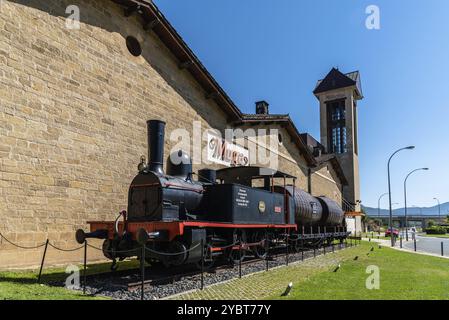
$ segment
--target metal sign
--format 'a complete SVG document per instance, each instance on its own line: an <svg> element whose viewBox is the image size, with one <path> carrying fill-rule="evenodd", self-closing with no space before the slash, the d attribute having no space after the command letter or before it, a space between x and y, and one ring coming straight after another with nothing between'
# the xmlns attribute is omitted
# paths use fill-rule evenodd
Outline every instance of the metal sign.
<svg viewBox="0 0 449 320"><path fill-rule="evenodd" d="M229 167L244 166L249 166L249 151L246 149L238 145L230 143L224 139L218 137L212 134L207 134L207 155L208 161L224 165Z"/></svg>

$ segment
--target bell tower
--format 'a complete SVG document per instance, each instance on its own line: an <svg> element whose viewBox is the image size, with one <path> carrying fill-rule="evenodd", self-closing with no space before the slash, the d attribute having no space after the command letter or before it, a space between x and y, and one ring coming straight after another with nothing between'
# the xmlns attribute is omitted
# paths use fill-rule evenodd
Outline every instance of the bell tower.
<svg viewBox="0 0 449 320"><path fill-rule="evenodd" d="M327 154L335 154L340 162L349 185L343 188L343 196L345 200L354 206L355 211L361 211L360 198L359 166L358 153L358 124L357 105L358 101L364 99L361 88L360 75L359 71L344 74L334 67L323 80L318 81L314 94L320 102L320 129L321 143L324 147Z"/></svg>

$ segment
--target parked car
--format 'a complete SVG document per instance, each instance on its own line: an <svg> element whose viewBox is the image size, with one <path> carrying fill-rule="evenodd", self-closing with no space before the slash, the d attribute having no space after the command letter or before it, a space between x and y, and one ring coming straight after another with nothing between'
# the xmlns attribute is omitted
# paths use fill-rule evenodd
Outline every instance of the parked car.
<svg viewBox="0 0 449 320"><path fill-rule="evenodd" d="M385 233L385 237L391 237L391 234L393 231L393 235L396 237L400 236L399 235L399 230L394 228L390 228L386 230Z"/></svg>

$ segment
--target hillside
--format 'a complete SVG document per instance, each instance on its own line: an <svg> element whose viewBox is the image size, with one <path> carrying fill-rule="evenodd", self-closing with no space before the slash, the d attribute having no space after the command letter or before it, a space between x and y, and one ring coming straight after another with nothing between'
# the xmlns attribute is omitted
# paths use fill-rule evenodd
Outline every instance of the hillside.
<svg viewBox="0 0 449 320"><path fill-rule="evenodd" d="M407 212L411 215L438 215L438 205L431 207L408 207ZM378 214L378 208L369 207L365 206L361 207L368 216L376 217ZM441 216L445 216L449 214L449 202L441 203ZM406 214L404 208L398 208L393 210L393 215L398 216ZM389 209L380 209L380 215L389 215Z"/></svg>

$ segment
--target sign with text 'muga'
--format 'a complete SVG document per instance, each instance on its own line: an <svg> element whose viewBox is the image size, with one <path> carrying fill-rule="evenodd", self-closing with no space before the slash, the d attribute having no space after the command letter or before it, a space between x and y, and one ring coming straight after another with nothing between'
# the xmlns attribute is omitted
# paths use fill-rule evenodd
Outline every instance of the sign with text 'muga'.
<svg viewBox="0 0 449 320"><path fill-rule="evenodd" d="M241 166L249 166L249 151L246 149L238 145L230 143L224 139L208 133L207 140L207 157L209 161L220 164L230 167Z"/></svg>

